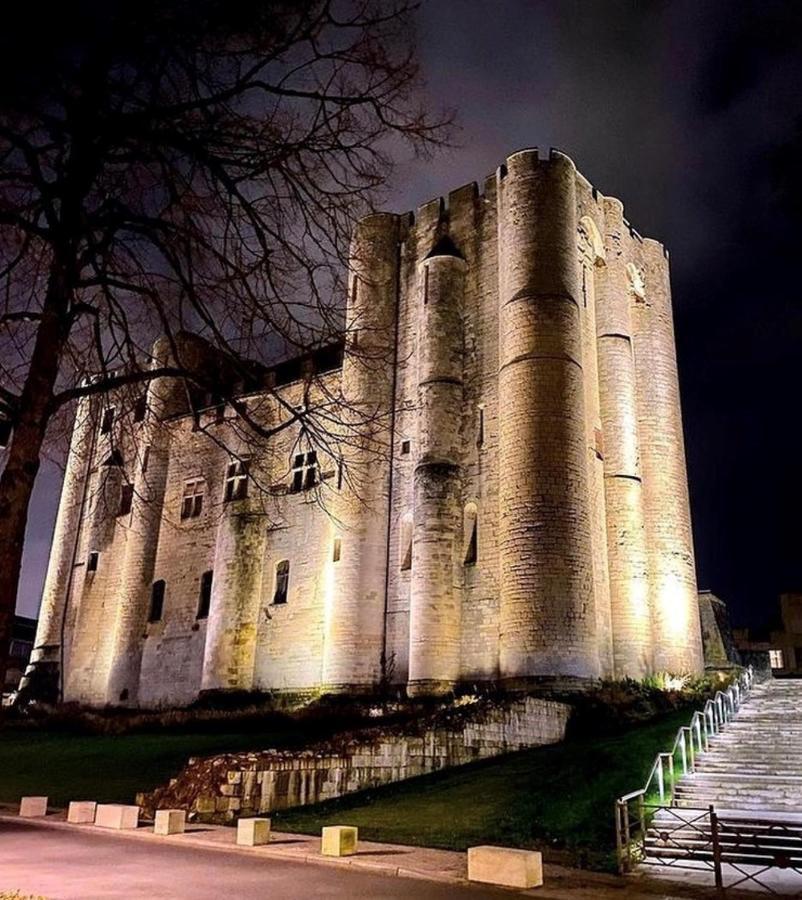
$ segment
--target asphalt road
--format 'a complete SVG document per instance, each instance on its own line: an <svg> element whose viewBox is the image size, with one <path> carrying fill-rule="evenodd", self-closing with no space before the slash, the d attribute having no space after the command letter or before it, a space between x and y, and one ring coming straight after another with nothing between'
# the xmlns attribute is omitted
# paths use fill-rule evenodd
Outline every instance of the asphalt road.
<svg viewBox="0 0 802 900"><path fill-rule="evenodd" d="M296 863L275 859L248 859L245 855L174 846L154 846L151 842L129 841L116 837L37 827L25 822L0 822L0 893L18 890L24 895L40 895L50 900L145 900L249 900L262 897L271 900L297 900L303 898L408 898L415 900L473 900L516 896L508 891L484 887L438 884L421 880L345 871L324 865Z"/></svg>

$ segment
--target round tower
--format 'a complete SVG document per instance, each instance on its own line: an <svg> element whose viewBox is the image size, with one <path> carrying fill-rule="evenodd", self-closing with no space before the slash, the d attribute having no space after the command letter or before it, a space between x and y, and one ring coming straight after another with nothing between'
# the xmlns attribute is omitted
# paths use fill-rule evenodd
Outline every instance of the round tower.
<svg viewBox="0 0 802 900"><path fill-rule="evenodd" d="M80 535L82 530L89 476L95 447L95 437L97 429L96 402L87 397L79 401L76 411L44 586L34 645L25 679L19 687L24 688L29 675L37 668L48 669L57 674L60 682L65 674L60 669L68 657L67 648L62 646L62 638L67 636L63 627L67 604L72 591L72 578Z"/></svg>
<svg viewBox="0 0 802 900"><path fill-rule="evenodd" d="M500 576L500 678L513 686L531 678L596 679L600 672L593 589L582 361L582 341L576 211L576 171L570 159L554 151L548 161L540 161L536 149L511 155L499 178L499 530Z"/></svg>
<svg viewBox="0 0 802 900"><path fill-rule="evenodd" d="M653 662L651 614L650 610L637 418L635 365L633 356L626 246L630 238L623 220L623 206L617 199L605 199L606 263L598 278L597 335L600 403L604 445L604 475L614 666L616 677L641 678L652 671Z"/></svg>
<svg viewBox="0 0 802 900"><path fill-rule="evenodd" d="M325 609L322 678L324 689L331 691L371 690L381 678L389 516L389 502L400 238L400 216L382 213L369 216L357 223L351 246L346 322L346 349L342 372L342 429L340 478L326 504L341 535L341 557L332 567L332 582Z"/></svg>
<svg viewBox="0 0 802 900"><path fill-rule="evenodd" d="M182 407L183 381L176 378L156 378L149 383L146 394L146 414L134 438L135 452L126 472L133 489L130 519L118 525L126 529L122 561L119 571L114 624L109 645L110 665L106 690L106 702L110 704L135 704L137 700L143 644L142 635L146 625L158 545L169 461L169 430L163 420ZM151 352L153 369L170 364L172 357L170 340L164 337L156 341ZM147 451L147 466L143 462Z"/></svg>
<svg viewBox="0 0 802 900"><path fill-rule="evenodd" d="M630 267L637 409L644 491L644 509L654 641L654 665L656 670L677 673L697 673L703 671L703 659L680 400L667 259L662 246L654 240L644 240L642 248L642 267Z"/></svg>
<svg viewBox="0 0 802 900"><path fill-rule="evenodd" d="M414 516L410 607L409 674L408 691L410 695L432 695L450 692L458 679L460 669L462 534L460 459L461 455L460 432L463 402L463 329L462 308L466 264L449 242L442 241L423 262L421 268L422 288L419 315L417 368L419 423L418 455L414 475Z"/></svg>

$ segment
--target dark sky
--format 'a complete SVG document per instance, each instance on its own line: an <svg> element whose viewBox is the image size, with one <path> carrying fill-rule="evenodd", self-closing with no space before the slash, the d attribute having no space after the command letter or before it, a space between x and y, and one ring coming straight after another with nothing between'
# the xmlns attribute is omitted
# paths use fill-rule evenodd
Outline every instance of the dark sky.
<svg viewBox="0 0 802 900"><path fill-rule="evenodd" d="M627 216L641 233L663 241L671 251L675 315L699 585L713 589L730 603L734 620L759 623L772 616L777 593L802 588L802 493L800 379L802 337L802 2L683 0L624 2L611 0L424 0L419 20L422 64L432 104L456 108L461 126L457 147L433 161L412 161L402 166L388 206L402 211L492 172L512 151L531 145L564 149L598 190L623 200ZM29 530L20 611L32 615L38 605L58 491L58 476L51 468L40 480Z"/></svg>

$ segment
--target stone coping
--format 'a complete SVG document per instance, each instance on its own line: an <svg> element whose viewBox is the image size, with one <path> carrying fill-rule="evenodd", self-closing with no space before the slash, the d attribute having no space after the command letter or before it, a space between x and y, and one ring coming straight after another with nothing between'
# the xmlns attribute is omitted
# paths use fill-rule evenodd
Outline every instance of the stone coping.
<svg viewBox="0 0 802 900"><path fill-rule="evenodd" d="M325 857L320 854L321 837L272 831L270 844L252 847L236 845L236 827L188 823L184 833L167 836L153 834L152 822L141 822L138 828L120 831L67 822L65 809L35 819L19 818L13 806L0 804L0 821L16 823L26 828L49 828L79 831L114 840L140 840L179 844L197 849L274 858L303 864L307 863L341 867L349 871L363 871L375 874L473 886L479 891L489 886L467 881L467 854L463 852L375 842L360 840L357 855L345 857ZM701 883L673 882L663 877L650 878L640 874L620 876L570 868L544 863L544 886L528 890L498 888L513 895L553 900L659 900L678 900L682 899L715 900L720 897L716 890ZM735 890L727 894L734 900L755 900L755 892Z"/></svg>

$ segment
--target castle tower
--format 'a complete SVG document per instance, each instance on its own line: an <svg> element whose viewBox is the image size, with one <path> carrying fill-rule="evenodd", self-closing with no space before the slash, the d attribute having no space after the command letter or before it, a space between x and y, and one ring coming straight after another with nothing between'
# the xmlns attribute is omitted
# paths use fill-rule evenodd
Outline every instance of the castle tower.
<svg viewBox="0 0 802 900"><path fill-rule="evenodd" d="M549 160L540 161L536 150L524 150L508 158L506 169L499 173L499 246L500 262L499 359L499 483L500 621L500 677L511 686L530 677L593 679L601 673L596 636L587 470L579 274L577 258L576 171L570 159L553 151Z"/></svg>
<svg viewBox="0 0 802 900"><path fill-rule="evenodd" d="M181 407L182 380L175 378L156 378L149 383L146 396L146 416L139 428L135 443L138 452L128 467L127 476L134 487L130 520L126 526L125 539L117 589L113 628L109 643L110 665L106 690L106 702L112 704L135 704L137 699L143 644L142 636L146 623L159 538L169 458L170 439L164 419ZM168 365L172 359L171 344L167 338L161 338L154 345L151 352L154 368Z"/></svg>
<svg viewBox="0 0 802 900"><path fill-rule="evenodd" d="M636 400L636 382L630 316L630 293L626 268L627 262L626 248L629 237L623 218L623 206L617 199L606 199L604 203L606 231L606 263L598 277L597 334L601 412L604 441L604 471L614 665L615 676L640 678L652 671L653 662L651 613L649 599Z"/></svg>
<svg viewBox="0 0 802 900"><path fill-rule="evenodd" d="M349 291L346 313L346 349L342 372L343 430L340 486L327 502L341 538L341 557L332 570L332 582L324 611L323 688L330 691L369 690L380 680L385 622L386 575L389 519L389 489L392 443L393 404L401 217L391 214L374 214L358 222L351 245Z"/></svg>
<svg viewBox="0 0 802 900"><path fill-rule="evenodd" d="M463 396L463 339L462 306L466 264L446 238L439 243L421 265L422 286L419 315L417 370L419 421L418 457L414 475L414 516L410 608L409 675L408 691L412 696L448 693L458 680L460 667L461 575L462 530L460 469Z"/></svg>
<svg viewBox="0 0 802 900"><path fill-rule="evenodd" d="M87 486L95 447L95 437L97 429L96 402L87 397L78 402L74 421L67 464L62 487L39 615L35 641L26 678L35 667L46 665L59 670L59 682L65 677L60 665L68 658L67 648L62 646L62 639L68 642L69 634L64 632L66 604L71 593L76 555L86 503Z"/></svg>
<svg viewBox="0 0 802 900"><path fill-rule="evenodd" d="M679 673L703 671L703 661L694 558L674 334L667 261L662 245L646 238L642 246L642 268L630 267L637 410L643 482L646 541L648 552L650 593L654 631L654 665L656 670Z"/></svg>

